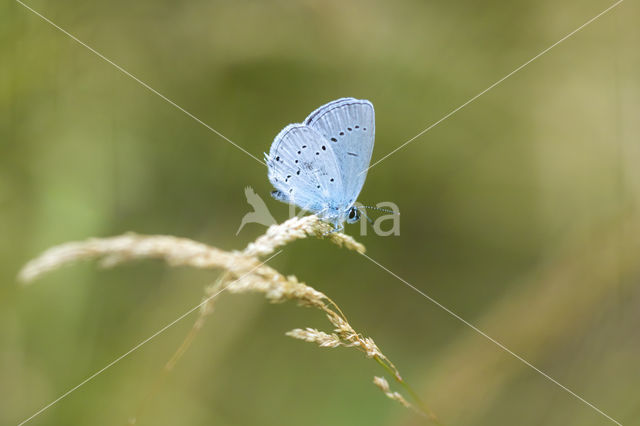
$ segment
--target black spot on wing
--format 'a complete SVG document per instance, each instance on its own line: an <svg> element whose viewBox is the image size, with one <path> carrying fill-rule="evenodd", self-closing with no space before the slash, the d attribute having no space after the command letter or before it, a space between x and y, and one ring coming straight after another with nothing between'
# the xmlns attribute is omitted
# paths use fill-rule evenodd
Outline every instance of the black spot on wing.
<svg viewBox="0 0 640 426"><path fill-rule="evenodd" d="M271 192L271 196L275 199L279 201L287 201L288 199L288 198L283 192L278 190L275 190Z"/></svg>

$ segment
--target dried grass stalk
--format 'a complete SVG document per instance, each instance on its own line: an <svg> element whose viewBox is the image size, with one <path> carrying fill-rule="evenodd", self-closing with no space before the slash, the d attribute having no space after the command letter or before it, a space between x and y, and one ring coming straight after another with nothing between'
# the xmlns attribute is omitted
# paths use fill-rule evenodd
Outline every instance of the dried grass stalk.
<svg viewBox="0 0 640 426"><path fill-rule="evenodd" d="M305 238L309 236L321 237L325 237L336 244L361 253L365 253L365 247L350 236L340 233L332 232L333 228L330 224L323 222L315 215L300 217L295 217L284 222L284 223L270 226L265 234L259 237L253 242L249 244L243 253L248 256L264 257L272 253L278 248L283 246L295 240Z"/></svg>
<svg viewBox="0 0 640 426"><path fill-rule="evenodd" d="M389 384L385 378L381 377L375 376L373 382L378 388L382 390L385 395L389 398L398 402L407 408L413 408L411 404L398 392L391 392Z"/></svg>
<svg viewBox="0 0 640 426"><path fill-rule="evenodd" d="M334 348L345 345L338 335L334 334L330 334L311 328L307 328L305 329L295 329L286 333L287 336L309 342L315 343L322 347Z"/></svg>
<svg viewBox="0 0 640 426"><path fill-rule="evenodd" d="M160 259L172 266L188 266L207 269L211 268L234 269L251 267L257 265L254 259L247 258L237 253L226 252L192 240L170 236L148 236L128 233L124 235L108 238L93 238L80 242L71 242L55 246L47 250L38 257L28 262L19 273L18 277L23 283L28 283L46 273L72 263L83 260L101 259L101 267L111 267L123 262L141 259Z"/></svg>
<svg viewBox="0 0 640 426"><path fill-rule="evenodd" d="M203 325L206 316L213 312L213 296L224 290L234 293L256 292L264 294L270 302L277 303L291 300L301 306L319 309L325 314L333 328L332 332L326 332L311 328L302 329L298 328L288 332L288 336L316 344L324 348L351 347L364 353L366 357L374 359L411 393L421 408L417 410L435 420L433 414L421 403L390 360L386 357L372 339L356 332L338 306L323 293L300 281L294 275L286 276L269 266L260 263L260 257L265 257L291 242L312 236L325 238L336 244L361 253L365 251L364 246L349 236L333 232L330 225L321 221L316 216L294 217L282 224L269 227L266 233L251 243L241 252L228 252L192 240L170 236L147 236L130 233L120 236L108 238L94 238L81 242L66 243L47 250L42 255L26 264L19 274L20 281L29 282L52 270L80 260L98 259L103 267L111 267L124 262L142 259L160 259L172 266L188 266L205 269L223 269L223 273L214 284L206 287L206 302L201 307L200 316L183 343L165 366L165 371L169 372L185 352ZM388 383L383 378L376 378L375 383L392 399L413 408L399 393L390 391Z"/></svg>

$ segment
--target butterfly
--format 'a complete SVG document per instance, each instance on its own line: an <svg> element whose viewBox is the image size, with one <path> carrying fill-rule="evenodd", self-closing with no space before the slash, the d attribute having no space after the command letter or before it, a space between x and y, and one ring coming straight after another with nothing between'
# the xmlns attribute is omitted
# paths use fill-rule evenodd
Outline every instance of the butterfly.
<svg viewBox="0 0 640 426"><path fill-rule="evenodd" d="M344 229L344 222L355 223L360 219L360 212L354 204L364 184L374 145L375 129L374 109L371 101L352 98L342 98L323 105L311 113L303 122L286 126L275 138L271 146L269 154L265 154L269 180L275 189L271 194L276 200L297 205L304 210L314 213L323 220L332 224L337 232Z"/></svg>

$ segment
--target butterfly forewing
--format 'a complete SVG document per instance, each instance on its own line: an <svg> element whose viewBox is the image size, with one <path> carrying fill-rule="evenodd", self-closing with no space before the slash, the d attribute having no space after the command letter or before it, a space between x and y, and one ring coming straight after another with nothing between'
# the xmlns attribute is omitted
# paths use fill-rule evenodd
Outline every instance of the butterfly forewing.
<svg viewBox="0 0 640 426"><path fill-rule="evenodd" d="M325 105L312 112L303 123L315 129L328 141L335 155L344 185L343 193L334 195L347 209L355 202L363 186L371 158L375 136L375 117L373 105L369 101L352 98L342 98Z"/></svg>
<svg viewBox="0 0 640 426"><path fill-rule="evenodd" d="M327 210L331 207L333 194L344 192L339 166L329 141L324 138L319 132L312 128L303 124L291 124L283 129L274 139L267 160L269 180L278 191L277 198L283 201L291 202L304 209L326 216Z"/></svg>

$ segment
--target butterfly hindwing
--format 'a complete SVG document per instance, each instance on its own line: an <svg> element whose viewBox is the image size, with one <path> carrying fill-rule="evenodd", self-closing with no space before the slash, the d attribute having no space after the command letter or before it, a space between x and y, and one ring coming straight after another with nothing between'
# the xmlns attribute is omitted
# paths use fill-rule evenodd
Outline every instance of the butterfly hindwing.
<svg viewBox="0 0 640 426"><path fill-rule="evenodd" d="M344 185L343 193L334 195L341 198L340 202L347 208L355 202L364 184L373 149L375 134L375 117L373 105L369 101L352 98L341 98L317 109L305 119L304 124L315 129L328 141L335 155Z"/></svg>
<svg viewBox="0 0 640 426"><path fill-rule="evenodd" d="M268 168L268 178L277 191L274 195L279 200L293 203L306 210L321 214L326 212L332 200L332 195L343 191L343 185L338 163L330 144L319 132L312 128L303 124L291 124L284 128L276 137L273 142L269 153L266 157Z"/></svg>

